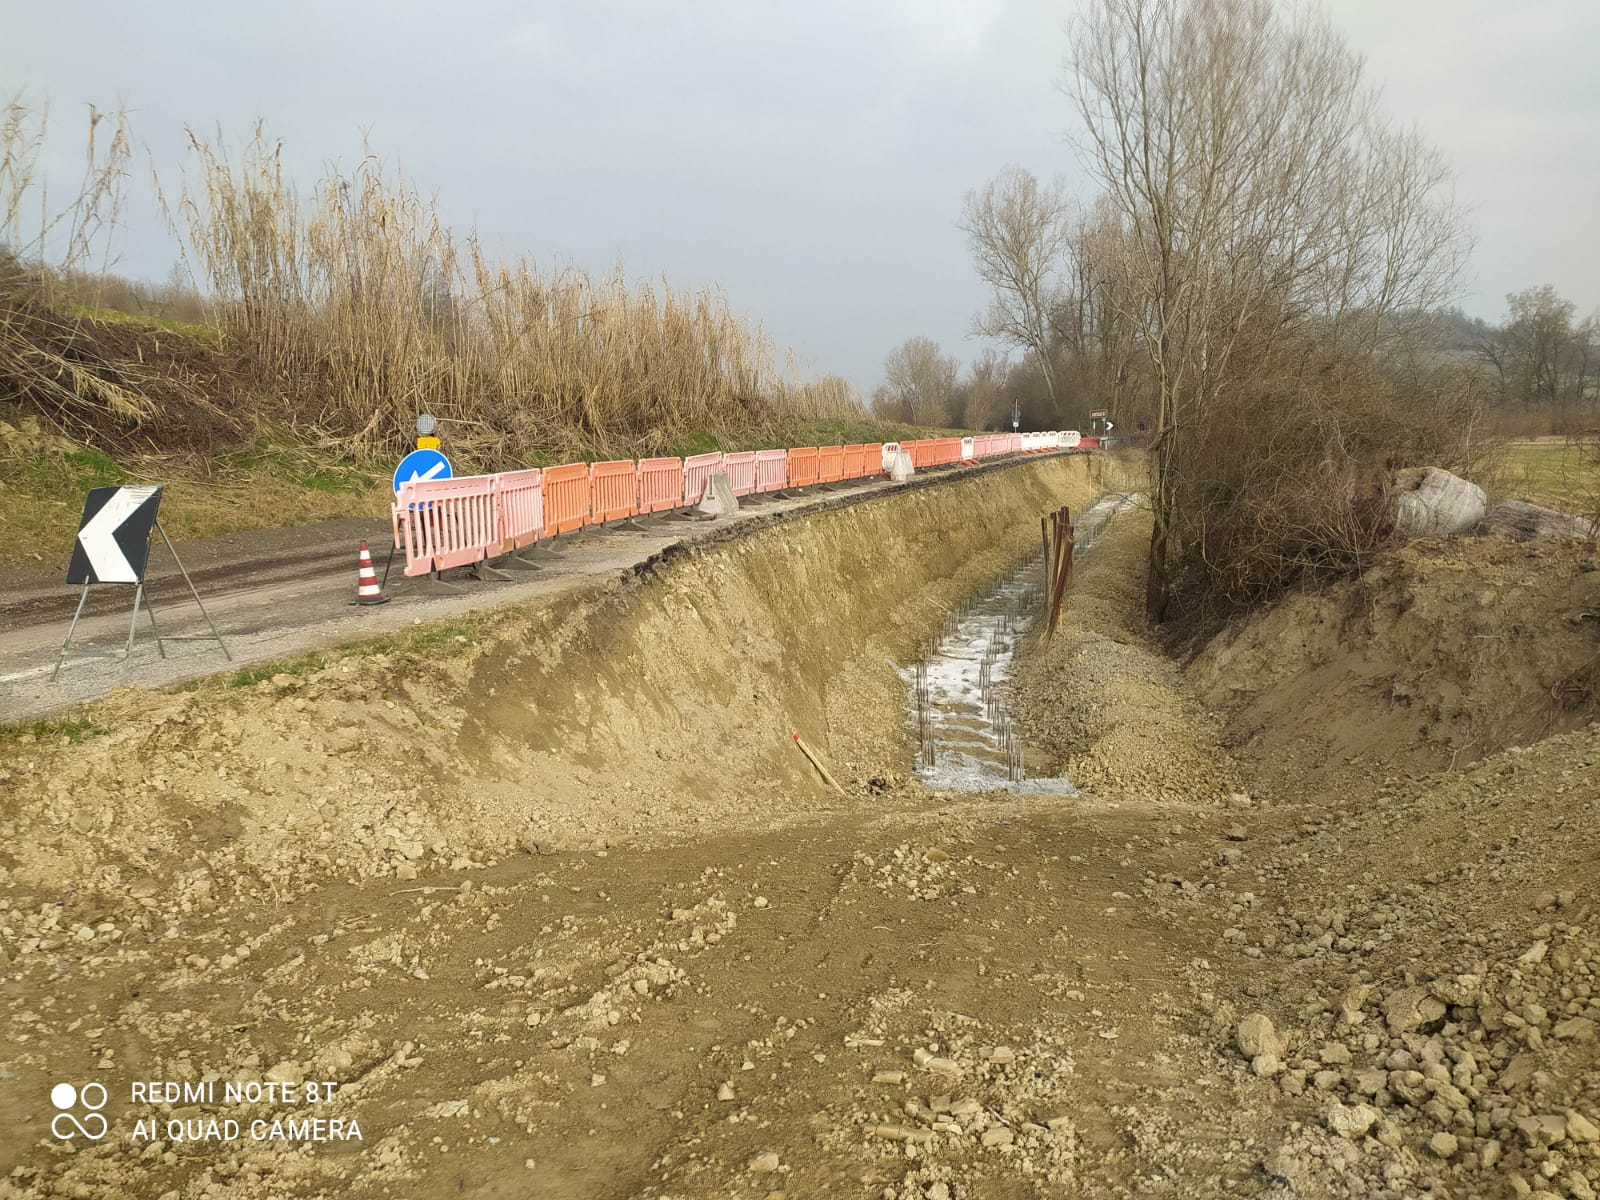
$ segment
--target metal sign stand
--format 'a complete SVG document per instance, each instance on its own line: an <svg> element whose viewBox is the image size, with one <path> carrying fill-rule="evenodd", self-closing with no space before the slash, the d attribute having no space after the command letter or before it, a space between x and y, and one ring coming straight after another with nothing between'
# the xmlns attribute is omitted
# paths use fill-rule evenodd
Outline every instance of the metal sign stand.
<svg viewBox="0 0 1600 1200"><path fill-rule="evenodd" d="M230 663L232 656L200 598L171 541L157 519L153 527L171 554L190 592L211 630L210 635L162 635L156 620L153 603L145 594L145 586L142 578L136 585L135 599L127 644L121 654L97 652L80 653L77 658L103 658L123 661L125 671L134 646L139 611L142 603L148 615L161 657L166 658L165 641L189 640L216 641ZM86 605L92 583L84 583L82 594L51 678L54 683L67 657L77 626Z"/></svg>

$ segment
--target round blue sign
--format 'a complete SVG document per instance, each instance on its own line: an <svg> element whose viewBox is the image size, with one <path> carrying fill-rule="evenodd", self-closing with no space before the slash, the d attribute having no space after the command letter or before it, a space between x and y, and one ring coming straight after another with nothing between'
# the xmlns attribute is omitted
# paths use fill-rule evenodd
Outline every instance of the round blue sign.
<svg viewBox="0 0 1600 1200"><path fill-rule="evenodd" d="M402 459L393 474L393 488L397 494L403 483L452 478L452 469L448 460L440 451L431 449L420 449L412 452Z"/></svg>

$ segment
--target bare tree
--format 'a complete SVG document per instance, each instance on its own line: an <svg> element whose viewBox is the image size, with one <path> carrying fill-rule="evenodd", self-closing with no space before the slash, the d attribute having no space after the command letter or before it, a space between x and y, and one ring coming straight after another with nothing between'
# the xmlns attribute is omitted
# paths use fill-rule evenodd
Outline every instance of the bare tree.
<svg viewBox="0 0 1600 1200"><path fill-rule="evenodd" d="M875 392L875 406L879 412L914 424L938 426L950 426L953 418L952 406L960 367L956 358L943 354L937 343L927 337L912 337L892 351L885 360L885 381Z"/></svg>
<svg viewBox="0 0 1600 1200"><path fill-rule="evenodd" d="M968 429L999 429L1003 422L1003 410L1009 410L1009 403L1005 398L1009 366L1005 356L990 348L969 364L968 372L959 389L961 401L961 426Z"/></svg>
<svg viewBox="0 0 1600 1200"><path fill-rule="evenodd" d="M1071 229L1066 202L1058 188L1041 184L1030 172L1012 165L984 187L966 196L962 228L966 232L979 275L993 290L991 305L975 322L975 331L1035 354L1052 398L1056 400L1056 375L1051 359L1051 317L1068 251Z"/></svg>
<svg viewBox="0 0 1600 1200"><path fill-rule="evenodd" d="M1381 119L1357 57L1314 9L1277 10L1270 0L1100 0L1074 30L1069 91L1084 122L1083 156L1124 229L1115 301L1119 318L1131 324L1147 358L1153 396L1154 518L1147 582L1147 611L1154 621L1165 616L1172 585L1169 557L1187 438L1229 388L1298 367L1283 356L1303 353L1305 332L1376 352L1403 333L1409 319L1447 298L1465 248L1458 221L1442 192L1449 176L1440 158L1413 135L1394 132Z"/></svg>

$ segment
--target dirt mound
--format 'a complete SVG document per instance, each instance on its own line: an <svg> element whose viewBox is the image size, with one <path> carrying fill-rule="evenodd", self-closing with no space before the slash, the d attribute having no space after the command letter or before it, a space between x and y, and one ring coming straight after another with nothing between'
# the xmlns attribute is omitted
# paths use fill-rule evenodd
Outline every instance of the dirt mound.
<svg viewBox="0 0 1600 1200"><path fill-rule="evenodd" d="M1298 595L1216 637L1188 667L1188 677L1208 706L1226 716L1230 743L1290 769L1307 789L1334 767L1394 763L1409 768L1463 765L1498 750L1583 726L1594 719L1600 694L1600 568L1593 548L1561 543L1510 544L1496 539L1417 542L1387 553L1357 579L1322 590Z"/></svg>
<svg viewBox="0 0 1600 1200"><path fill-rule="evenodd" d="M1079 558L1056 637L1047 644L1039 632L1017 666L1009 702L1026 745L1044 759L1039 765L1047 775L1065 774L1075 786L1099 796L1143 801L1215 804L1238 790L1237 771L1216 749L1217 735L1200 709L1182 691L1179 670L1150 639L1140 614L1141 564L1152 523L1148 510L1138 509L1116 517L1111 530Z"/></svg>

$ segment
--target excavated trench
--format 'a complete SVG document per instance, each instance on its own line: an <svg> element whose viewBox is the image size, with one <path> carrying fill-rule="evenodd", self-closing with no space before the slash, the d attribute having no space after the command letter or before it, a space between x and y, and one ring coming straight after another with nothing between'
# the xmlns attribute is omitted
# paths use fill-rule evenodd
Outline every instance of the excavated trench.
<svg viewBox="0 0 1600 1200"><path fill-rule="evenodd" d="M917 740L917 778L930 789L963 792L999 790L1072 796L1078 794L1068 778L1047 774L1012 726L1006 703L1006 688L1013 659L1034 627L1044 604L1043 551L1031 555L995 586L962 602L947 619L939 635L916 665L901 673L908 686L910 721ZM1100 496L1075 517L1076 555L1089 552L1117 515L1136 504L1136 493L1109 492Z"/></svg>
<svg viewBox="0 0 1600 1200"><path fill-rule="evenodd" d="M697 541L550 605L505 610L477 627L414 651L352 654L311 672L280 675L249 689L140 695L106 734L73 746L35 746L22 766L7 771L8 795L0 814L8 881L29 892L56 894L65 886L117 909L128 905L130 885L161 890L303 889L321 879L401 876L524 850L683 839L713 828L759 828L860 803L871 782L903 773L910 759L900 667L916 660L953 609L1011 574L1036 542L1039 516L1066 504L1078 509L1121 482L1116 459L1065 455L916 485L863 500L849 499ZM795 746L795 733L819 751L851 796L831 792Z"/></svg>

